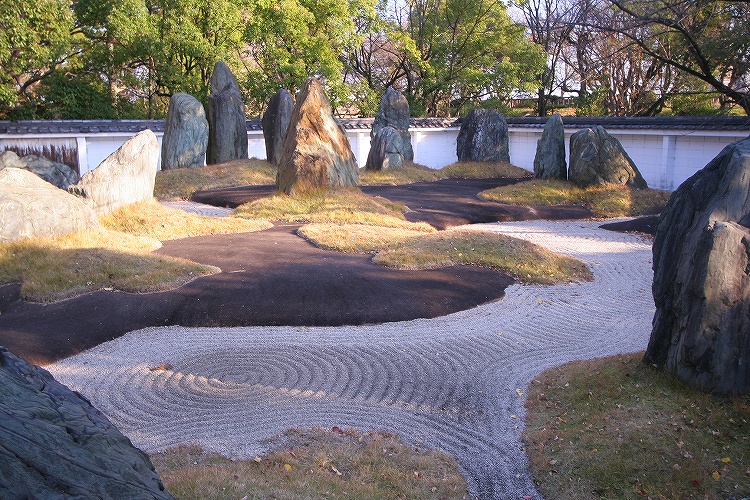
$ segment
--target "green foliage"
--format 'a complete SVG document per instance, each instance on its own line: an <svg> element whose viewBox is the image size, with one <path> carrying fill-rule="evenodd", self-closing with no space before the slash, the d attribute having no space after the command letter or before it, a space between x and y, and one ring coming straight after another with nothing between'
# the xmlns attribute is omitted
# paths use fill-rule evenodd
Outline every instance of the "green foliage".
<svg viewBox="0 0 750 500"><path fill-rule="evenodd" d="M414 51L405 54L413 73L407 76L413 89L412 102L415 108L422 110L428 115L448 115L466 112L487 97L507 97L514 89L531 89L535 84L533 75L539 72L544 63L544 56L537 46L526 38L524 27L512 21L503 3L493 0L482 0L467 3L461 0L448 0L441 2L430 0L412 0L409 4L410 10L406 32L414 42Z"/></svg>
<svg viewBox="0 0 750 500"><path fill-rule="evenodd" d="M39 0L35 2L18 2L8 1L0 2L0 117L7 117L9 112L16 106L27 106L33 110L37 98L33 91L35 85L64 63L75 51L71 34L73 19L68 3L62 0Z"/></svg>
<svg viewBox="0 0 750 500"><path fill-rule="evenodd" d="M349 103L351 96L342 78L343 66L342 59L344 54L361 42L361 36L357 32L353 19L358 17L374 15L374 8L370 0L255 0L249 6L249 18L244 30L244 40L248 45L248 59L253 63L247 72L246 81L251 109L260 109L268 98L280 88L285 88L294 94L300 90L309 77L316 76L324 81L328 95L334 107ZM369 101L373 97L365 93Z"/></svg>

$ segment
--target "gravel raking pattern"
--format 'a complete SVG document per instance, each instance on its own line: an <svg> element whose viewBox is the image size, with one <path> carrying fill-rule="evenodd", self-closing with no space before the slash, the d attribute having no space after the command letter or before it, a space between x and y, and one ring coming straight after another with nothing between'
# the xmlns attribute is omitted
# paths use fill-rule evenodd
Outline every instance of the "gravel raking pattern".
<svg viewBox="0 0 750 500"><path fill-rule="evenodd" d="M350 327L149 328L135 332L47 367L59 380L85 395L139 447L149 452L192 442L230 457L252 457L265 451L264 441L288 429L305 427L383 429L400 434L407 442L444 451L458 458L469 483L471 494L481 498L538 498L521 441L526 387L544 369L570 361L642 350L647 345L653 308L651 293L651 243L640 236L600 230L597 221L535 221L471 226L529 240L585 261L595 274L595 282L558 286L511 286L504 300L435 319Z"/></svg>

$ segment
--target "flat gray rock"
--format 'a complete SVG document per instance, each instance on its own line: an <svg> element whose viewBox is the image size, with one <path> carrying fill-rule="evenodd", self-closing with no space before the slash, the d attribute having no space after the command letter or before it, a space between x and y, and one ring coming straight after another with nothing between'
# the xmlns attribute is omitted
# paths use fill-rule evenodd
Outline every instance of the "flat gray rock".
<svg viewBox="0 0 750 500"><path fill-rule="evenodd" d="M95 169L83 175L78 183L69 187L69 191L85 200L97 214L106 214L126 205L152 199L156 175L158 168L159 146L157 138L151 130L146 129L132 137L106 159Z"/></svg>
<svg viewBox="0 0 750 500"><path fill-rule="evenodd" d="M97 229L99 226L97 217L92 208L76 197L54 186L27 170L9 167L0 171L0 243L36 237L55 237L77 232Z"/></svg>

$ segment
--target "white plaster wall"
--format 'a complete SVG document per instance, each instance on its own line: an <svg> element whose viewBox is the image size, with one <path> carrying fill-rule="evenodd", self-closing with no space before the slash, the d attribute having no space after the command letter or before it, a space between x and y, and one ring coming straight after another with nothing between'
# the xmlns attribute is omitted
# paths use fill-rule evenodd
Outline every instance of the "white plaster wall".
<svg viewBox="0 0 750 500"><path fill-rule="evenodd" d="M419 164L424 165L430 168L438 169L457 161L456 147L457 143L458 129L450 129L428 130L411 130L412 144L415 156L414 161Z"/></svg>

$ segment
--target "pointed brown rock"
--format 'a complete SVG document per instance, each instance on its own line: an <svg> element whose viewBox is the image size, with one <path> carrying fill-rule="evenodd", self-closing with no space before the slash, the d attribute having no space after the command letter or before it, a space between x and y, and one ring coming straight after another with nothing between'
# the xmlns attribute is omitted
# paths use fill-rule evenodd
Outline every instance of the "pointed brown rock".
<svg viewBox="0 0 750 500"><path fill-rule="evenodd" d="M334 187L357 186L359 178L359 171L356 160L344 131L333 116L331 105L320 82L316 79L310 78L298 95L282 150L276 182L277 189L288 194L296 194Z"/></svg>

